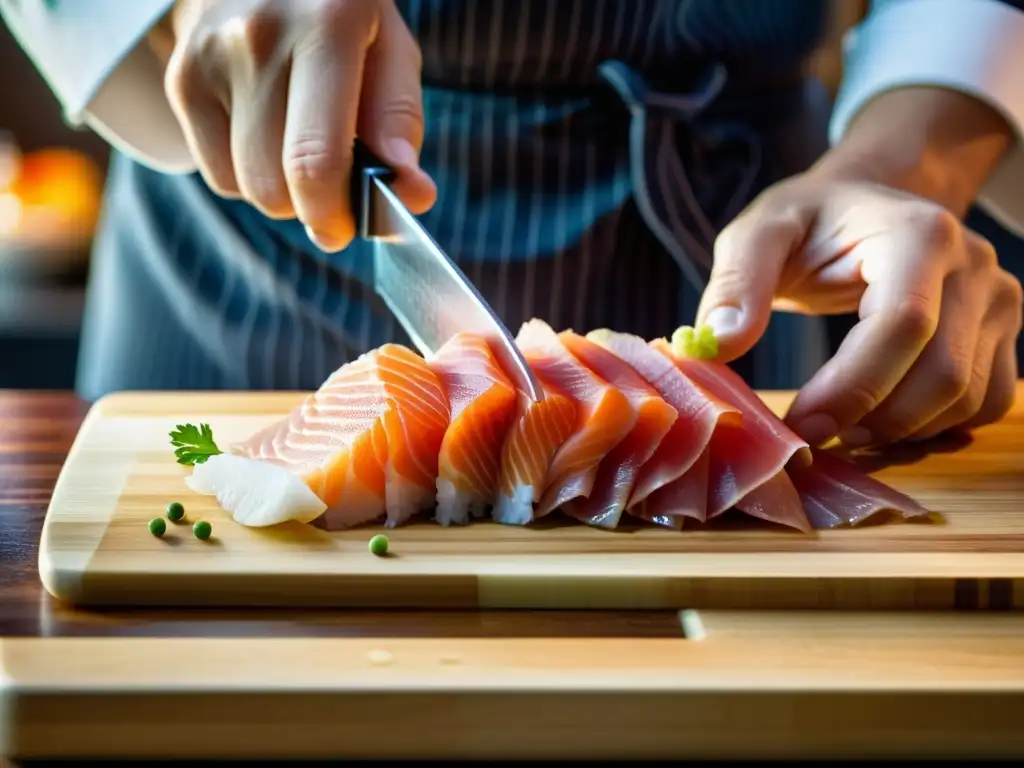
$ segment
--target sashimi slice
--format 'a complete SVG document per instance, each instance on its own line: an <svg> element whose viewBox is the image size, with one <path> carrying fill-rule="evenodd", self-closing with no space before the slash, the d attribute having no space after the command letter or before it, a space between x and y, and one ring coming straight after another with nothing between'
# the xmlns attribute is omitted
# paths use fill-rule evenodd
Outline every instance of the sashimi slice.
<svg viewBox="0 0 1024 768"><path fill-rule="evenodd" d="M567 348L557 333L542 320L532 319L523 324L515 342L545 389L551 390L570 399L576 405L576 423L573 432L555 452L544 481L544 489L535 516L542 517L574 498L589 496L596 480L599 463L632 429L637 419L637 413L625 395L578 360Z"/></svg>
<svg viewBox="0 0 1024 768"><path fill-rule="evenodd" d="M714 518L731 508L754 490L778 474L795 455L801 462L810 460L810 447L778 419L741 377L724 364L677 356L666 339L657 339L650 342L650 347L669 360L674 361L677 367L703 390L730 404L743 414L742 421L721 423L711 440L711 463L709 484L708 519ZM787 519L797 519L798 513L794 507L777 513Z"/></svg>
<svg viewBox="0 0 1024 768"><path fill-rule="evenodd" d="M495 503L503 441L516 414L516 391L499 365L485 338L462 332L449 340L428 363L438 378L448 402L451 418L440 448L438 463L436 520L443 525L469 523L470 513L479 518Z"/></svg>
<svg viewBox="0 0 1024 768"><path fill-rule="evenodd" d="M742 417L740 410L705 391L683 374L675 363L638 336L602 329L589 332L586 338L611 352L628 364L656 390L663 399L677 411L678 416L669 433L662 441L654 456L642 466L626 509L630 509L655 491L680 478L697 462L719 428L726 424L739 422Z"/></svg>
<svg viewBox="0 0 1024 768"><path fill-rule="evenodd" d="M573 434L577 420L575 404L568 398L554 391L544 389L544 399L538 402L521 392L517 393L516 416L502 446L497 502L492 510L492 518L501 524L526 525L534 519L534 504L543 492L546 476L556 451Z"/></svg>
<svg viewBox="0 0 1024 768"><path fill-rule="evenodd" d="M214 496L221 508L230 514L236 522L249 527L266 527L290 521L310 523L325 511L326 505L297 475L280 466L255 459L225 453L212 456L204 462L194 466L192 474L184 479L186 483L196 493Z"/></svg>
<svg viewBox="0 0 1024 768"><path fill-rule="evenodd" d="M682 523L683 518L690 518L701 523L706 522L710 466L710 454L711 450L709 445L684 474L672 482L656 490L643 500L639 506L631 509L630 513L649 520L668 518L677 519Z"/></svg>
<svg viewBox="0 0 1024 768"><path fill-rule="evenodd" d="M884 511L896 512L905 519L927 517L932 512L908 496L872 477L852 463L820 449L812 449L813 461L810 465L793 464L787 470L813 527L817 529L827 529L845 525L855 526Z"/></svg>
<svg viewBox="0 0 1024 768"><path fill-rule="evenodd" d="M337 369L320 388L282 420L262 430L232 449L236 454L261 459L286 468L301 477L328 508L317 522L331 530L373 521L385 514L388 527L401 524L434 500L438 457L450 414L440 383L423 358L402 345L386 344Z"/></svg>
<svg viewBox="0 0 1024 768"><path fill-rule="evenodd" d="M780 469L776 474L747 494L734 505L739 510L749 515L774 523L797 529L805 533L812 532L812 526L806 515L800 496L785 469Z"/></svg>
<svg viewBox="0 0 1024 768"><path fill-rule="evenodd" d="M571 499L563 507L568 514L587 523L613 529L618 523L629 499L642 466L652 457L678 418L676 410L662 399L654 389L632 368L613 353L593 342L571 331L564 331L559 334L560 340L574 357L624 395L635 412L637 417L632 429L599 463L594 484L589 496Z"/></svg>

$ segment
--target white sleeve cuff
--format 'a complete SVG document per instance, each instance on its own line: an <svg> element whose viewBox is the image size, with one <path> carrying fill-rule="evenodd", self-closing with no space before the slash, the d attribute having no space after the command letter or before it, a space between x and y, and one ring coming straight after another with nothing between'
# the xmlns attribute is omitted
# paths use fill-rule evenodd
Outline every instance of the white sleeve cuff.
<svg viewBox="0 0 1024 768"><path fill-rule="evenodd" d="M0 0L0 10L9 28L59 100L69 124L87 124L115 147L159 171L188 172L195 168L177 122L163 93L163 72L155 55L141 41L173 4L174 0Z"/></svg>
<svg viewBox="0 0 1024 768"><path fill-rule="evenodd" d="M830 140L833 145L839 142L853 117L873 98L890 89L912 86L941 86L969 94L996 108L1009 122L1017 138L980 193L977 202L1006 228L1024 237L1024 12L1000 0L874 0L871 13L858 29L852 31L846 42L844 82L839 92L830 124Z"/></svg>

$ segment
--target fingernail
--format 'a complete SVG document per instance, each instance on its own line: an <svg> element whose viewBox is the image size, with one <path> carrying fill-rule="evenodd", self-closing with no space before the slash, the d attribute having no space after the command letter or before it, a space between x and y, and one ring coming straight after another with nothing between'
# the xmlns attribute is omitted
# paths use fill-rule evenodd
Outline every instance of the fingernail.
<svg viewBox="0 0 1024 768"><path fill-rule="evenodd" d="M855 426L845 430L839 434L840 441L847 447L852 449L864 447L870 445L874 440L871 431L864 427L860 426Z"/></svg>
<svg viewBox="0 0 1024 768"><path fill-rule="evenodd" d="M717 337L726 336L732 333L740 327L742 316L741 311L733 307L725 306L715 308L709 314L704 323L710 326Z"/></svg>
<svg viewBox="0 0 1024 768"><path fill-rule="evenodd" d="M410 142L404 139L398 138L384 140L383 147L391 162L396 165L417 168L419 165L418 153Z"/></svg>
<svg viewBox="0 0 1024 768"><path fill-rule="evenodd" d="M795 425L794 431L809 444L816 447L826 442L836 435L839 429L838 424L834 418L827 414L814 414L804 418Z"/></svg>

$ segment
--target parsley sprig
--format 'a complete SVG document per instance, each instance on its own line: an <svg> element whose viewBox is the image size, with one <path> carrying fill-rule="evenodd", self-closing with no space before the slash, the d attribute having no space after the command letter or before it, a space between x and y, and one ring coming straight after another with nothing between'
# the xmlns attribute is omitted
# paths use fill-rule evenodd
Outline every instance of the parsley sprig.
<svg viewBox="0 0 1024 768"><path fill-rule="evenodd" d="M177 425L175 430L170 432L171 443L175 448L174 453L179 464L192 465L204 463L211 456L222 453L213 438L212 431L209 424L203 423L197 426L190 424L183 424Z"/></svg>

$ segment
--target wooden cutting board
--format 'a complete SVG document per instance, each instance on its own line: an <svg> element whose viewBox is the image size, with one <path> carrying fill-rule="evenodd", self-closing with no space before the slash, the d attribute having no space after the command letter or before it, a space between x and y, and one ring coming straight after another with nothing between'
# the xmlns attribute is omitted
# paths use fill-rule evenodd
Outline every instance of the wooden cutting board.
<svg viewBox="0 0 1024 768"><path fill-rule="evenodd" d="M611 533L568 522L521 528L480 522L463 528L442 528L429 520L390 531L390 556L371 556L366 543L379 528L330 533L298 523L257 530L236 524L211 498L193 494L183 481L189 470L174 463L167 433L179 422L208 422L222 445L246 436L285 413L303 398L301 393L123 393L97 402L83 425L56 486L43 531L40 554L41 578L52 595L83 604L380 606L490 608L678 608L1007 609L1024 607L1024 401L1003 422L975 432L972 441L906 449L875 475L943 516L941 521L882 524L806 535L745 522L734 530L676 532L647 527ZM146 523L175 499L186 505L186 524L170 524L163 539L150 535ZM204 542L192 536L191 523L201 518L212 523L214 537ZM792 394L771 392L763 397L777 414L783 412Z"/></svg>
<svg viewBox="0 0 1024 768"><path fill-rule="evenodd" d="M1024 758L1024 617L1021 613L700 611L702 634L656 638L469 637L227 638L204 637L0 638L0 660L8 677L0 709L0 756L43 759L320 758L548 759L995 758Z"/></svg>

